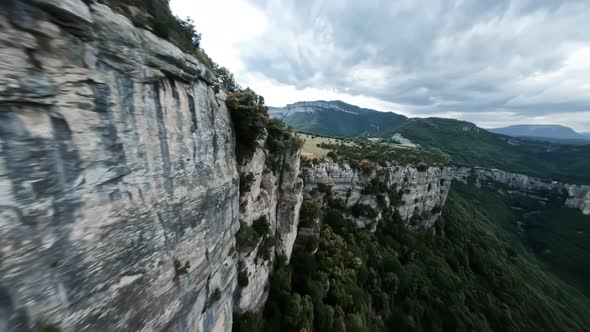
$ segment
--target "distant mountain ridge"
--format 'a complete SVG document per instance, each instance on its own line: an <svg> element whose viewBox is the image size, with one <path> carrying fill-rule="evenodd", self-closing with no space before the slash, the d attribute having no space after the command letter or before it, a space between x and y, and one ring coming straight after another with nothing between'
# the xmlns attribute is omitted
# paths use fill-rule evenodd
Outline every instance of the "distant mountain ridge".
<svg viewBox="0 0 590 332"><path fill-rule="evenodd" d="M509 172L525 174L542 178L551 178L564 182L590 184L590 176L587 171L590 167L590 145L584 137L567 127L555 125L521 125L507 127L518 130L510 131L515 137L505 132L499 133L481 128L472 123L448 118L408 118L398 114L362 108L339 101L309 101L290 104L283 108L269 107L269 113L271 117L283 119L287 124L302 132L331 136L351 137L358 136L382 137L386 141L398 142L400 137L419 145L424 149L446 155L450 162L457 165L476 166L501 169ZM562 137L573 132L576 138L554 138L540 137L537 135L550 135ZM521 135L525 132L532 136Z"/></svg>
<svg viewBox="0 0 590 332"><path fill-rule="evenodd" d="M570 183L590 183L590 177L587 171L590 167L590 144L580 145L557 144L550 142L516 138L492 132L478 127L472 123L459 120L444 118L412 118L399 125L375 134L389 140L394 134L399 134L426 149L440 152L448 156L451 162L458 165L477 166L489 168L496 168L515 173L525 174L543 178L551 178Z"/></svg>
<svg viewBox="0 0 590 332"><path fill-rule="evenodd" d="M271 117L281 119L287 124L295 128L300 131L333 136L352 136L367 135L387 129L400 124L407 120L405 116L390 112L381 112L374 110L360 107L337 100L333 101L320 101L306 101L290 104L284 107L269 107L268 112Z"/></svg>
<svg viewBox="0 0 590 332"><path fill-rule="evenodd" d="M561 139L583 139L588 137L576 132L576 131L571 128L561 125L529 125L526 124L522 125L515 125L499 128L493 128L488 130L495 133L511 136L522 137L548 138Z"/></svg>

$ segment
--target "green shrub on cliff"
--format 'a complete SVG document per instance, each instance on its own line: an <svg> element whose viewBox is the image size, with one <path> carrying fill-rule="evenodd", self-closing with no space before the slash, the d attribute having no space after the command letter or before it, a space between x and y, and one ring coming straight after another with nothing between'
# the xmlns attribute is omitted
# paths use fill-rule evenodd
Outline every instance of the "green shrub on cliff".
<svg viewBox="0 0 590 332"><path fill-rule="evenodd" d="M157 36L170 41L186 52L193 53L197 51L200 46L201 34L197 32L193 21L189 18L184 20L174 15L170 9L168 0L99 0L99 2L105 3L115 10L129 18L136 26L152 30ZM144 12L139 14L130 7L138 8Z"/></svg>
<svg viewBox="0 0 590 332"><path fill-rule="evenodd" d="M225 67L214 64L213 68L215 76L216 76L220 83L222 88L224 89L226 93L234 93L240 91L241 89L240 85L235 81L233 73L232 73Z"/></svg>
<svg viewBox="0 0 590 332"><path fill-rule="evenodd" d="M303 140L297 137L292 129L287 127L282 120L274 118L268 120L267 125L268 134L269 134L266 145L270 153L280 153L288 151L290 149L300 149L303 145Z"/></svg>
<svg viewBox="0 0 590 332"><path fill-rule="evenodd" d="M300 210L299 227L311 227L315 226L317 221L321 214L321 208L319 202L311 197L307 195L305 195L302 202Z"/></svg>
<svg viewBox="0 0 590 332"><path fill-rule="evenodd" d="M353 205L350 209L351 213L355 218L364 217L371 219L377 218L378 214L378 213L375 209L368 205L358 203Z"/></svg>
<svg viewBox="0 0 590 332"><path fill-rule="evenodd" d="M257 146L257 140L262 139L266 131L268 135L265 145L273 158L267 158L268 163L272 163L273 161L280 162L278 158L280 154L292 149L297 149L301 147L303 143L294 133L290 128L286 127L282 121L278 119L269 119L263 96L258 95L247 87L246 89L230 93L226 100L226 104L230 113L236 133L236 137L238 157L240 161L247 157L251 156ZM234 84L232 82L223 84Z"/></svg>
<svg viewBox="0 0 590 332"><path fill-rule="evenodd" d="M242 195L250 191L251 185L255 178L254 177L253 173L250 172L246 174L240 174L239 190L240 194L241 195Z"/></svg>
<svg viewBox="0 0 590 332"><path fill-rule="evenodd" d="M249 285L249 281L248 277L249 273L247 268L242 261L238 261L238 285L243 288L243 287L247 287Z"/></svg>
<svg viewBox="0 0 590 332"><path fill-rule="evenodd" d="M268 117L266 106L264 104L264 98L258 95L250 89L247 89L229 94L226 100L226 104L230 113L236 134L236 138L238 157L238 161L251 155L256 147L256 141L263 137Z"/></svg>
<svg viewBox="0 0 590 332"><path fill-rule="evenodd" d="M249 226L246 222L240 220L240 228L236 235L236 247L239 252L249 252L253 250L256 246L260 240L260 236L253 227Z"/></svg>
<svg viewBox="0 0 590 332"><path fill-rule="evenodd" d="M373 178L370 182L369 181L361 191L361 194L368 195L375 195L385 193L388 191L387 185L381 181L377 178Z"/></svg>

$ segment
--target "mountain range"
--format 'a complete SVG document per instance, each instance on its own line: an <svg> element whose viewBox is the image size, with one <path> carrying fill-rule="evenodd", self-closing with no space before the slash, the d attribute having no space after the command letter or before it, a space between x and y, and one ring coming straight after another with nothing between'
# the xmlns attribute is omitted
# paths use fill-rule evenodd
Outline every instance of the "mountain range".
<svg viewBox="0 0 590 332"><path fill-rule="evenodd" d="M523 125L512 125L507 127L487 129L492 132L511 136L534 137L542 137L562 139L582 139L585 137L578 133L571 128L560 125Z"/></svg>
<svg viewBox="0 0 590 332"><path fill-rule="evenodd" d="M302 132L330 136L366 136L381 137L386 140L398 141L400 135L425 149L444 154L453 164L495 168L573 183L590 183L590 176L585 174L590 167L590 141L584 139L584 136L567 127L555 125L520 125L488 130L479 127L472 123L453 119L441 118L410 118L390 112L382 112L362 108L339 101L308 101L294 103L282 108L273 107L268 109L270 117L281 118L287 124Z"/></svg>
<svg viewBox="0 0 590 332"><path fill-rule="evenodd" d="M492 132L505 135L530 139L535 140L547 141L559 143L576 144L590 144L590 135L577 132L571 128L561 125L546 124L540 125L530 125L524 124L522 125L515 125L499 128L486 129Z"/></svg>
<svg viewBox="0 0 590 332"><path fill-rule="evenodd" d="M333 136L367 136L393 127L401 124L409 119L405 116L391 112L381 112L376 110L358 107L338 100L332 101L303 101L289 104L284 107L269 107L268 112L271 117L282 119L286 124L295 127L298 131ZM546 124L538 125L523 124L498 128L484 129L493 133L533 140L571 144L590 144L590 132L579 133L571 128L561 125Z"/></svg>
<svg viewBox="0 0 590 332"><path fill-rule="evenodd" d="M453 164L503 169L511 172L527 174L543 178L559 179L565 182L576 183L590 183L590 176L585 175L590 167L590 144L583 145L561 144L552 142L523 139L494 133L479 127L472 123L453 119L441 118L412 118L399 125L373 135L389 139L394 135L398 134L424 148L445 154Z"/></svg>

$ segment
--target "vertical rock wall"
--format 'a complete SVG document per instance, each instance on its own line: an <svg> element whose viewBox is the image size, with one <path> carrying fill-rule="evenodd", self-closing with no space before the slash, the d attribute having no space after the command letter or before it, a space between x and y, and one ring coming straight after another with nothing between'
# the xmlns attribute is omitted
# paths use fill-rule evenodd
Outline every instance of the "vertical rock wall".
<svg viewBox="0 0 590 332"><path fill-rule="evenodd" d="M240 202L240 220L251 226L254 220L264 217L269 223L271 233L275 240L269 260L262 259L259 253L263 245L261 240L254 251L239 253L240 260L245 273L247 273L248 285L238 288L235 310L239 312L250 311L259 311L264 305L268 294L269 276L273 266L273 262L277 254L289 259L297 236L299 217L299 211L302 201L303 182L299 176L301 151L297 148L292 148L278 155L272 155L265 147L266 135L258 141L258 147L250 158L244 161L240 168L241 174L253 174L253 180L249 188L242 196Z"/></svg>
<svg viewBox="0 0 590 332"><path fill-rule="evenodd" d="M236 275L236 258L228 253L233 246L238 228L238 182L231 125L223 100L216 98L210 82L212 76L204 66L169 43L144 30L135 28L128 19L111 11L108 7L88 1L70 0L0 1L0 331L36 331L44 327L58 327L65 331L193 331L230 330Z"/></svg>
<svg viewBox="0 0 590 332"><path fill-rule="evenodd" d="M526 175L508 172L496 169L474 168L460 167L455 170L454 176L457 180L465 182L471 178L475 180L477 185L485 185L486 183L493 182L501 184L514 193L536 198L542 205L550 196L558 195L564 198L563 205L567 207L579 209L584 214L590 214L590 186L584 185L567 184L551 180L532 177Z"/></svg>
<svg viewBox="0 0 590 332"><path fill-rule="evenodd" d="M427 167L423 169L419 169L413 166L392 166L384 167L378 166L373 170L368 172L352 169L348 164L326 163L312 166L306 173L304 177L306 190L312 190L322 184L329 187L332 192L343 200L349 206L360 204L367 205L379 212L377 218L353 218L360 227L370 226L374 228L381 217L381 213L384 209L391 208L398 212L411 229L430 228L439 218L450 188L453 170L447 167ZM386 189L383 193L366 192L372 181L384 185ZM383 201L379 204L378 197L379 193L383 195ZM395 197L395 203L390 197Z"/></svg>

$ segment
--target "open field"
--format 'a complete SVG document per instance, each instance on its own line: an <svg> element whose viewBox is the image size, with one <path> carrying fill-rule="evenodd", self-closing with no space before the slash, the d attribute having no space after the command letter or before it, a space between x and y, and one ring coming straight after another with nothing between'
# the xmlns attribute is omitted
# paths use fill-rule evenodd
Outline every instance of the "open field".
<svg viewBox="0 0 590 332"><path fill-rule="evenodd" d="M302 155L307 158L324 158L330 150L317 146L323 143L326 144L343 144L347 146L355 146L355 143L345 139L321 136L299 133L298 137L302 138L305 142L302 151ZM396 149L415 149L417 145L411 144L398 144L386 142L383 142L381 138L368 138L367 140L373 143L387 146Z"/></svg>
<svg viewBox="0 0 590 332"><path fill-rule="evenodd" d="M344 141L344 140L336 138L325 137L305 134L299 133L297 136L305 141L302 151L303 156L307 158L322 158L327 155L330 150L319 147L318 145L323 143L328 144L343 144L351 146L355 144L353 143Z"/></svg>

